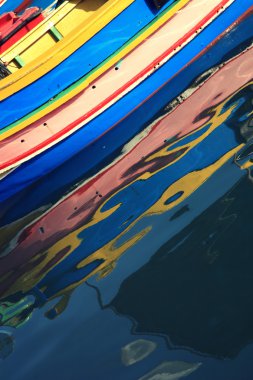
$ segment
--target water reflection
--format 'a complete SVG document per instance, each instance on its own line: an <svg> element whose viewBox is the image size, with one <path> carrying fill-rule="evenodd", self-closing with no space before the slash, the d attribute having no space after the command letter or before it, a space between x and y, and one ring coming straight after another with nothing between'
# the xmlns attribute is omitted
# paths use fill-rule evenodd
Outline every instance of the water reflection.
<svg viewBox="0 0 253 380"><path fill-rule="evenodd" d="M138 339L128 344L121 349L121 357L122 363L126 366L132 365L142 360L148 356L156 349L156 345L154 342L142 339Z"/></svg>
<svg viewBox="0 0 253 380"><path fill-rule="evenodd" d="M199 363L193 364L182 362L164 362L156 368L149 373L139 379L140 380L150 380L154 379L167 380L177 380L181 378L189 375L197 369L201 364Z"/></svg>
<svg viewBox="0 0 253 380"><path fill-rule="evenodd" d="M195 351L219 357L235 357L244 346L253 341L251 322L253 315L252 290L253 280L253 263L251 251L251 226L250 222L252 211L252 183L245 179L231 191L212 205L208 210L203 213L188 226L160 248L148 263L127 279L122 285L117 295L112 302L112 306L119 312L132 317L136 322L135 333L155 333L165 335L171 344L188 348Z"/></svg>
<svg viewBox="0 0 253 380"><path fill-rule="evenodd" d="M13 351L14 343L14 339L11 333L3 330L0 330L0 359L6 359Z"/></svg>
<svg viewBox="0 0 253 380"><path fill-rule="evenodd" d="M152 226L147 227L129 238L124 238L138 221L148 216L164 212L179 204L194 191L241 148L239 133L230 127L235 124L240 132L240 122L250 113L252 98L251 83L247 83L251 74L251 60L247 61L247 56L251 57L252 51L250 50L230 63L213 76L201 87L172 112L152 124L125 147L125 154L100 173L76 188L57 204L40 217L29 223L30 215L23 220L2 229L2 248L0 293L2 298L14 297L18 294L32 293L36 299L35 305L39 306L56 296L63 295L55 310L59 312L64 311L72 290L93 275L99 272L101 276L107 275L114 267L119 257L131 246L148 233ZM241 74L232 83L243 84L234 94L226 86L231 77L237 72ZM204 107L217 97L213 84L219 81L219 97L222 101L209 108ZM184 112L188 114L188 119L179 119ZM22 222L29 225L19 231ZM199 98L204 98L203 104L199 104ZM223 85L220 79L224 81L224 95L222 91ZM206 100L207 92L211 98ZM198 116L195 115L198 104Z"/></svg>
<svg viewBox="0 0 253 380"><path fill-rule="evenodd" d="M76 288L88 281L92 285L96 274L96 284L101 306L131 319L135 334L153 334L165 337L169 347L176 347L218 358L233 357L252 340L250 322L252 318L251 293L252 283L250 249L250 225L252 184L251 180L252 151L252 131L253 77L252 62L253 48L248 47L232 59L205 72L174 101L162 109L159 115L128 141L120 152L95 173L64 189L64 194L48 203L35 185L33 197L41 197L39 206L28 209L14 219L18 200L23 198L23 192L9 202L2 214L0 233L0 325L10 328L28 325L36 309L42 309L46 319L55 319L66 312ZM201 370L200 361L168 360L147 372L140 379L158 378L177 379ZM157 343L141 338L121 346L121 363L127 368L155 354ZM114 283L113 278L117 264L126 254L131 270ZM103 303L103 293L98 285L108 277L114 290L109 298ZM147 249L152 246L149 261L138 268L134 266ZM9 343L3 352L11 352L14 346ZM12 342L8 332L3 341ZM133 250L140 250L139 256L130 254ZM215 177L214 185L204 186ZM57 183L57 171L51 184ZM249 177L243 178L246 169ZM200 193L198 200L193 198ZM226 193L234 185L233 189Z"/></svg>

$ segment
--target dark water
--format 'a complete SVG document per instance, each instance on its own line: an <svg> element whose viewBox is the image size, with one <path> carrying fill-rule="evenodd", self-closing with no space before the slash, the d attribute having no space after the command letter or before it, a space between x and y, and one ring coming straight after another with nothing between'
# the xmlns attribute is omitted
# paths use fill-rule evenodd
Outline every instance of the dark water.
<svg viewBox="0 0 253 380"><path fill-rule="evenodd" d="M1 379L106 379L110 380L125 379L176 380L184 377L200 380L251 380L253 376L253 260L251 245L252 237L253 193L252 152L252 71L244 69L250 62L249 56L244 55L245 59L230 71L239 84L234 88L231 84L227 65L224 74L225 86L211 77L203 83L210 75L210 71L193 82L189 90L193 90L196 83L204 84L198 99L208 96L208 83L213 83L214 93L209 106L194 103L193 96L181 103L179 98L161 110L153 121L103 162L103 166L88 176L82 154L75 158L75 165L61 167L9 199L1 206L0 311L0 369ZM189 132L170 135L173 118L173 107L178 104L182 114L188 112ZM165 128L160 122L160 117L166 118ZM186 121L177 117L178 127ZM236 58L239 53L230 48ZM248 47L243 45L240 54ZM240 80L247 75L245 83Z"/></svg>
<svg viewBox="0 0 253 380"><path fill-rule="evenodd" d="M252 283L253 279L251 245L251 225L253 184L243 172L229 161L221 168L200 188L175 209L149 217L140 222L133 234L150 226L152 230L137 243L127 249L110 275L99 280L92 277L75 290L64 312L52 321L44 315L56 300L35 311L30 319L16 330L6 327L1 330L11 332L13 339L13 352L1 364L1 372L5 377L13 379L40 378L137 379L166 361L173 364L168 370L179 372L178 377L163 377L167 379L179 378L183 371L189 371L189 379L251 379L253 371L251 356L253 351L252 338Z"/></svg>

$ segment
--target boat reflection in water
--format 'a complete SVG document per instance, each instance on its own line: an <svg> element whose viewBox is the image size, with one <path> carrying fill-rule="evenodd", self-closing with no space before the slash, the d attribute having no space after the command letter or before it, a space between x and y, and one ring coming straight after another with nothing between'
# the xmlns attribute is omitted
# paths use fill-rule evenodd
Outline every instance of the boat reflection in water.
<svg viewBox="0 0 253 380"><path fill-rule="evenodd" d="M43 204L5 225L3 213L1 232L0 298L1 325L6 328L23 326L29 330L29 320L37 308L43 308L46 317L63 328L61 317L66 314L72 318L70 305L74 290L88 280L90 290L96 289L103 310L111 310L131 318L134 323L133 333L140 335L129 347L129 337L121 342L121 362L128 369L159 351L154 336L165 337L171 353L169 357L139 368L132 378L151 379L166 374L165 379L176 379L198 373L208 379L205 373L206 355L219 358L233 358L248 344L252 342L251 325L253 311L251 290L253 281L250 236L252 182L247 175L251 168L251 126L253 94L253 48L248 47L233 58L201 75L194 84L171 103L147 126L126 144L121 152L96 174L68 189L63 197L50 204ZM98 378L88 365L89 378ZM10 203L6 214L12 215L14 206ZM105 378L120 378L115 373ZM152 339L142 338L150 334ZM93 330L99 326L94 322ZM87 314L90 306L87 300Z"/></svg>
<svg viewBox="0 0 253 380"><path fill-rule="evenodd" d="M252 183L244 179L241 183L211 206L190 224L158 249L148 263L124 281L117 295L110 304L120 313L132 317L136 322L134 332L139 333L148 333L161 334L167 337L173 346L183 346L195 351L220 358L233 357L238 355L239 351L253 340L251 324L253 316L252 290L253 278L253 261L251 251L251 227L250 222L252 211L251 203L252 191ZM189 210L190 205L185 211Z"/></svg>

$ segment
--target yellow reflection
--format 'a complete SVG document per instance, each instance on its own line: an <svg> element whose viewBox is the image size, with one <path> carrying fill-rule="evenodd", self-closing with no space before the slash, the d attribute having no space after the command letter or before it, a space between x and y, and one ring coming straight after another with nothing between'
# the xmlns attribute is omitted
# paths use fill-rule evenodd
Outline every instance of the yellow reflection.
<svg viewBox="0 0 253 380"><path fill-rule="evenodd" d="M194 140L182 146L169 150L167 146L147 158L145 162L163 157L177 152L183 148L187 150L171 162L165 164L154 172L145 172L131 182L119 189L107 199L103 203L96 211L92 219L76 230L61 239L47 250L41 253L39 253L28 262L24 263L24 268L30 268L16 280L4 295L6 297L19 291L26 293L43 279L46 275L52 269L71 254L83 243L83 239L79 238L80 234L92 226L110 217L122 205L120 203L105 211L102 211L110 200L124 189L141 180L147 180L162 170L175 163L227 120L236 107L236 103L223 113L222 111L225 105L236 94L234 94L215 108L210 110L210 119L198 131L209 126L205 132ZM237 152L241 149L243 145L241 145L228 152L213 164L200 170L189 173L168 187L159 200L141 215L116 237L112 240L80 262L77 266L77 270L80 269L96 260L103 260L102 264L81 280L68 286L55 295L54 298L65 293L65 297L60 302L59 309L64 309L68 301L70 292L93 275L100 273L100 277L106 276L114 269L116 262L122 254L145 236L151 230L151 226L140 232L124 242L122 245L117 246L117 242L137 224L144 217L164 212L169 210L177 205L190 195L200 186L218 169ZM179 192L182 193L180 197L168 204L165 202ZM57 255L60 251L64 251L62 257L57 260L54 260ZM37 265L31 265L32 263L36 264L38 257L41 263ZM194 131L186 137L192 135L197 131ZM177 141L183 141L183 137Z"/></svg>

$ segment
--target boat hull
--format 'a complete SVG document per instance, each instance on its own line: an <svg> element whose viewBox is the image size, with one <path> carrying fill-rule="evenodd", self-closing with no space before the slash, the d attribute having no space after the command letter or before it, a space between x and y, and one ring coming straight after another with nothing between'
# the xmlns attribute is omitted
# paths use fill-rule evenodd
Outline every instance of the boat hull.
<svg viewBox="0 0 253 380"><path fill-rule="evenodd" d="M196 35L196 27L201 32L213 19L213 14L218 14L215 5L219 5L220 1L208 3L204 9L202 0L194 0L183 8L177 16L170 20L121 61L118 66L113 67L100 77L88 88L57 109L18 133L0 142L0 150L2 154L0 160L0 172L8 170L41 153L75 132L115 103L126 94L131 91L163 65ZM82 144L86 145L84 140Z"/></svg>
<svg viewBox="0 0 253 380"><path fill-rule="evenodd" d="M216 56L205 53L201 59L201 64L197 61L189 66L189 62L202 52L201 47L214 41L231 23L237 19L236 9L231 6L222 16L210 25L181 51L162 67L156 71L131 93L128 94L109 109L100 115L85 127L28 163L22 165L1 181L0 191L0 200L3 201L20 191L68 160L75 155L85 149L86 153L85 168L88 174L121 146L123 145L150 122L160 110L181 93L194 79L199 74L209 68L231 50L231 40L235 45L243 39L250 44L250 24L252 16L248 17L240 24L243 32L239 33L240 29L238 25L237 35L231 31L231 38L224 38L224 44L217 44ZM224 23L219 23L222 18ZM249 34L244 34L247 29Z"/></svg>
<svg viewBox="0 0 253 380"><path fill-rule="evenodd" d="M21 72L14 73L0 82L0 97L1 101L0 110L4 110L0 116L0 129L2 129L35 109L48 101L60 92L85 75L111 55L125 43L155 18L162 10L155 14L149 8L144 0L139 0L134 2L100 31L59 64L59 57L51 50L50 57L58 65L50 70L48 62L44 65L47 72L41 72L40 77L36 76L34 72L30 72L29 68L24 68L23 72L29 74L31 80L27 81L26 76L15 82L14 76L19 77ZM124 25L124 31L118 39L118 31L121 30L122 25ZM110 43L105 44L105 41L110 41ZM111 37L116 35L116 39ZM63 43L64 39L58 43ZM169 2L166 7L170 6ZM30 99L29 103L26 99Z"/></svg>

